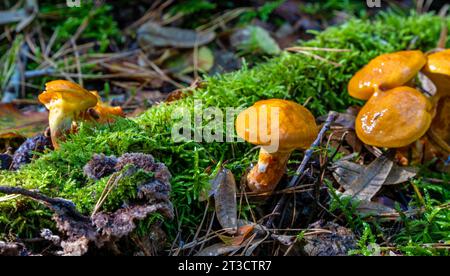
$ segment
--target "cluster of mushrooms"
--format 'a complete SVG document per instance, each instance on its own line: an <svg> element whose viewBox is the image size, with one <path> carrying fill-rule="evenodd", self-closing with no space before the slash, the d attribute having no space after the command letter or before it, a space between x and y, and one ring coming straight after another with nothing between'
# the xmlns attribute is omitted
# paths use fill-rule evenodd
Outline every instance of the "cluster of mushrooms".
<svg viewBox="0 0 450 276"><path fill-rule="evenodd" d="M45 105L49 112L49 124L53 148L58 149L59 145L58 141L62 139L66 133L76 130L76 122L81 121L95 121L101 123L111 122L115 116L125 117L121 107L113 107L103 103L99 94L95 91L89 91L72 82L64 80L57 80L46 83L46 89L38 97L40 102Z"/></svg>
<svg viewBox="0 0 450 276"><path fill-rule="evenodd" d="M384 148L396 148L399 163L405 166L409 163L405 153L412 145L423 148L427 144L429 154L433 157L450 158L450 50L444 50L426 55L420 51L403 51L381 55L372 60L353 76L348 85L348 92L352 97L367 101L358 114L355 121L355 128L358 138L368 145ZM310 147L319 132L312 113L304 107L294 102L280 99L261 100L239 114L235 123L237 135L248 142L261 147L258 162L246 176L247 184L251 191L258 193L269 193L274 190L285 172L290 154L296 149L306 149ZM278 150L274 151L267 150L272 143L271 138L271 114L270 109L275 107L278 111L279 123L275 131L279 132ZM416 88L415 81L419 74L425 74L436 86L435 94L427 96ZM252 117L257 118L258 122L250 121ZM432 160L428 155L427 160Z"/></svg>
<svg viewBox="0 0 450 276"><path fill-rule="evenodd" d="M407 165L411 161L428 161L435 157L446 159L450 154L450 50L441 50L427 55L419 51L403 51L380 55L371 61L353 76L348 86L349 93L352 97L367 101L358 114L355 123L356 133L360 140L369 145L384 148L397 148L397 160L403 165ZM433 83L436 88L433 95L427 95L427 91L421 92L416 86L415 81L420 74L424 74ZM408 154L412 148L416 155Z"/></svg>
<svg viewBox="0 0 450 276"><path fill-rule="evenodd" d="M424 148L425 143L431 150L431 156L448 158L450 153L450 49L425 54L420 51L403 51L381 55L372 60L352 77L348 85L348 92L352 97L367 101L358 114L355 121L355 128L358 138L368 145L385 148L396 148L400 163L405 165L409 162L404 152L413 145ZM261 100L239 114L235 123L237 135L248 142L261 147L258 162L247 175L247 183L250 190L259 193L267 193L273 191L284 174L289 157L295 149L308 149L318 135L318 127L311 112L303 106L291 101L279 99ZM97 92L89 91L74 83L62 80L46 83L46 89L38 98L49 110L49 123L53 147L58 148L58 142L64 134L74 129L78 120L94 120L101 123L109 122L116 116L125 116L120 107L112 107L102 102ZM425 74L436 86L435 94L427 96L416 88L415 81L419 74ZM277 108L278 129L272 129L271 108ZM277 150L269 150L273 143L271 131L277 131ZM250 120L256 118L256 122Z"/></svg>

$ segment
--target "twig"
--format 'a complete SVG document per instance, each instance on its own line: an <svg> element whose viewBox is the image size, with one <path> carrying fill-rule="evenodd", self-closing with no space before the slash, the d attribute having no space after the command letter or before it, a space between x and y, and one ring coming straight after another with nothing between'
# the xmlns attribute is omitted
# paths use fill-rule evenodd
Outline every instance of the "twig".
<svg viewBox="0 0 450 276"><path fill-rule="evenodd" d="M328 63L336 67L339 67L343 65L329 60L325 58L318 55L312 53L308 51L302 50L294 50L296 51L291 50L292 52L299 53L304 55L309 56L313 58L323 62Z"/></svg>
<svg viewBox="0 0 450 276"><path fill-rule="evenodd" d="M335 120L337 114L333 111L329 113L329 114L325 122L316 139L311 146L305 153L304 157L300 165L297 170L295 176L291 180L287 186L287 188L291 188L297 186L302 175L313 153L315 148L319 145L325 133L330 127L331 123ZM268 229L273 223L275 215L280 213L284 206L287 198L288 197L284 194L280 199L273 210L271 215L265 225Z"/></svg>
<svg viewBox="0 0 450 276"><path fill-rule="evenodd" d="M0 193L11 195L12 194L19 194L44 203L45 205L54 210L57 209L64 209L70 213L74 217L79 217L84 219L85 217L78 212L75 207L74 203L68 200L61 198L52 198L42 194L36 191L29 190L19 187L4 186L0 186Z"/></svg>
<svg viewBox="0 0 450 276"><path fill-rule="evenodd" d="M122 174L118 173L113 173L115 174L112 174L105 186L93 210L91 216L92 217L98 212L110 193L122 178Z"/></svg>
<svg viewBox="0 0 450 276"><path fill-rule="evenodd" d="M348 52L352 51L349 49L345 49L329 48L310 47L304 47L297 46L293 47L285 48L286 51L296 52L301 51L317 51L334 52Z"/></svg>
<svg viewBox="0 0 450 276"><path fill-rule="evenodd" d="M49 75L53 74L56 72L55 69L51 68L45 68L47 69L34 70L25 71L24 76L27 80L27 78L34 78Z"/></svg>

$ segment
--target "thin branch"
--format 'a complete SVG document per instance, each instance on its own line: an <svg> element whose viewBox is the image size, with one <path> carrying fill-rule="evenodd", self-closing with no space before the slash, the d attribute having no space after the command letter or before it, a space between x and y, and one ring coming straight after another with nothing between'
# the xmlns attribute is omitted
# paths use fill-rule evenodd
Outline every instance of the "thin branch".
<svg viewBox="0 0 450 276"><path fill-rule="evenodd" d="M53 210L58 209L64 209L74 217L82 218L85 219L85 217L78 212L75 207L74 203L68 200L61 198L52 198L42 194L36 191L29 190L19 187L4 186L0 186L0 193L11 195L13 194L18 195L22 195L43 203L48 207Z"/></svg>
<svg viewBox="0 0 450 276"><path fill-rule="evenodd" d="M292 188L298 185L300 178L303 174L308 163L313 153L315 148L320 145L322 139L325 133L330 127L331 124L335 119L337 115L336 113L332 111L329 114L325 122L316 139L310 147L305 153L304 157L296 172L294 176L289 183L286 188ZM275 216L280 213L284 206L287 198L285 193L280 199L273 210L271 215L265 225L266 227L270 227L273 223Z"/></svg>

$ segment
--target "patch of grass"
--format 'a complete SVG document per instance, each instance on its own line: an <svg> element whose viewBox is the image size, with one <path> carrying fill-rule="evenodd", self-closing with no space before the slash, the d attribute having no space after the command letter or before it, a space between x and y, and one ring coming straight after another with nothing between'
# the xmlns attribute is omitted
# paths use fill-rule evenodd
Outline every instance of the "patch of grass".
<svg viewBox="0 0 450 276"><path fill-rule="evenodd" d="M386 224L380 225L378 221L374 220L366 221L360 216L356 212L357 203L350 202L350 198L340 198L329 182L328 187L331 196L330 207L330 211L342 213L348 225L355 233L359 234L358 248L348 253L354 255L376 255L390 251L397 252L407 255L442 255L449 256L448 244L450 241L450 191L448 184L450 180L450 175L443 173L420 172L419 175L433 177L444 181L443 183L435 184L430 183L422 178L412 180L413 184L419 187L420 192L424 194L423 200L417 196L411 199L409 209L423 210L423 211L411 217L403 214L399 207L400 219L400 230L394 231L389 235L385 232L391 232L386 230L392 226L392 224ZM381 247L376 243L380 243L389 240L389 247ZM390 246L395 244L395 249Z"/></svg>
<svg viewBox="0 0 450 276"><path fill-rule="evenodd" d="M23 41L23 36L19 35L14 40L13 45L8 45L8 49L5 49L5 51L0 51L4 53L0 58L0 67L2 68L0 71L0 91L0 99L2 95L2 92L7 86L10 79L14 72L15 67L16 59L20 50L20 46L22 45Z"/></svg>
<svg viewBox="0 0 450 276"><path fill-rule="evenodd" d="M120 44L123 40L123 37L117 23L112 16L112 6L106 3L99 6L94 5L94 1L82 1L81 7L68 8L65 4L57 5L52 1L40 1L40 12L38 20L42 28L42 32L48 34L47 43L50 39L50 36L55 35L55 39L51 49L52 54L57 53L67 43L71 47L71 41L78 30L83 30L76 39L78 45L90 42L95 42L96 46L88 51L88 53L104 53L108 51L112 43ZM37 44L35 49L36 53L35 56L36 60L29 59L26 70L36 70L45 60L42 53L44 50ZM74 55L62 58L55 59L55 66L60 69L75 65L76 60ZM81 69L84 74L95 74L95 65L87 64L87 59L84 55L80 55L80 61ZM46 76L33 79L31 82L36 85L43 87L45 83L55 78Z"/></svg>
<svg viewBox="0 0 450 276"><path fill-rule="evenodd" d="M278 8L286 0L278 0L276 1L268 1L258 8L250 11L244 12L240 17L240 23L242 24L246 24L253 20L253 19L258 18L263 21L267 21L274 10Z"/></svg>
<svg viewBox="0 0 450 276"><path fill-rule="evenodd" d="M340 67L299 54L284 53L251 69L245 67L240 71L206 78L206 86L195 90L193 95L171 104L163 103L148 110L136 119L120 119L114 124L102 126L83 124L78 133L69 137L60 150L46 153L39 159L17 172L0 172L0 185L22 186L31 189L38 189L45 194L62 197L74 201L80 211L87 213L91 211L99 195L93 192L95 185L101 186L101 181L96 183L89 182L83 174L82 168L94 153L101 153L119 155L125 152L141 152L153 154L157 160L166 164L173 176L171 197L176 209L176 220L164 223L170 233L174 233L180 224L184 235L194 234L202 217L204 204L198 201L200 193L209 186L210 171L215 171L221 162L227 160L227 166L238 179L250 163L256 159L257 153L251 150L252 146L246 143L212 143L189 141L176 144L171 137L171 129L175 122L171 116L179 106L194 112L194 100L201 100L204 107L215 106L220 108L231 107L246 107L258 100L270 98L283 98L302 103L309 99L307 106L315 115L324 115L330 110L343 111L350 105L361 103L347 96L346 85L352 75L372 58L382 53L405 49L414 40L416 48L426 51L434 47L439 37L441 18L431 15L411 15L405 18L388 12L374 21L354 19L339 27L332 27L318 34L314 40L300 43L304 46L349 49L349 52L316 52L325 58L340 63ZM0 203L0 228L24 236L35 236L38 229L51 223L49 213L43 207L23 198ZM110 198L119 205L125 200L118 196ZM39 214L31 214L32 210L41 210Z"/></svg>
<svg viewBox="0 0 450 276"><path fill-rule="evenodd" d="M176 13L181 13L186 16L189 15L202 11L206 11L213 10L217 7L217 4L206 0L186 0L188 1L183 1L179 3L175 4L170 8L169 13L173 15L178 14Z"/></svg>
<svg viewBox="0 0 450 276"><path fill-rule="evenodd" d="M300 10L305 13L315 16L319 15L323 16L328 19L332 18L336 12L344 12L350 15L357 15L361 18L367 14L366 10L367 6L365 1L343 0L317 0L315 1L308 1L300 6Z"/></svg>
<svg viewBox="0 0 450 276"><path fill-rule="evenodd" d="M423 193L423 201L417 197L411 201L411 207L421 208L425 209L422 214L412 219L409 219L403 216L402 219L404 226L401 230L395 237L395 242L401 245L399 248L405 255L449 255L449 249L441 249L439 245L448 245L450 242L450 188L447 183L450 183L450 175L443 173L439 175L433 174L437 179L442 179L445 183L434 184L422 179L415 180L414 184L418 187L420 192ZM422 206L423 202L426 205Z"/></svg>
<svg viewBox="0 0 450 276"><path fill-rule="evenodd" d="M96 52L105 52L110 44L111 40L119 42L121 36L120 31L116 22L113 18L111 13L112 9L111 5L105 3L97 7L92 0L90 1L81 1L84 3L79 7L69 8L63 5L61 6L55 5L53 2L41 4L40 11L42 18L50 17L43 21L44 30L51 34L56 31L57 35L54 45L54 49L58 49L65 43L70 40L84 22L88 21L86 27L79 37L81 41L86 40L98 42L99 46ZM53 20L49 19L56 15Z"/></svg>

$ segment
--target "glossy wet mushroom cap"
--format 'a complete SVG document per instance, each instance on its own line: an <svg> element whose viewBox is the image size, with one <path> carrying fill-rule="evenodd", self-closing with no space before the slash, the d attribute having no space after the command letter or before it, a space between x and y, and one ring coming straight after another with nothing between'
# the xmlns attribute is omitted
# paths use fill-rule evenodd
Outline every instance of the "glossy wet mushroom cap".
<svg viewBox="0 0 450 276"><path fill-rule="evenodd" d="M363 100L368 100L376 90L387 90L407 84L410 80L414 78L427 61L425 55L420 51L400 51L381 55L373 59L353 76L348 85L348 92L352 97Z"/></svg>
<svg viewBox="0 0 450 276"><path fill-rule="evenodd" d="M356 119L355 126L357 136L366 144L379 147L396 148L407 146L424 135L430 126L432 118L432 106L430 102L422 93L415 89L403 86L384 92L376 92L363 107L358 114Z"/></svg>
<svg viewBox="0 0 450 276"><path fill-rule="evenodd" d="M271 124L272 118L270 110L277 107L279 111L279 151L298 149L307 149L312 143L316 137L318 132L314 117L308 109L294 102L280 99L271 99L269 100L262 100L257 102L252 106L239 114L236 120L236 131L239 136L248 142L255 145L266 146L272 143L271 139L272 131ZM258 123L262 120L264 121L263 126L267 127L267 132L256 124L250 121L252 117L258 119ZM264 112L267 112L267 116L264 116Z"/></svg>
<svg viewBox="0 0 450 276"><path fill-rule="evenodd" d="M238 115L236 122L236 130L238 135L245 140L253 144L261 146L258 162L247 175L247 182L250 189L255 192L262 193L270 192L274 190L285 172L288 159L292 151L296 149L306 149L312 144L318 133L318 129L313 115L304 107L294 102L278 99L258 101L251 107L245 110Z"/></svg>
<svg viewBox="0 0 450 276"><path fill-rule="evenodd" d="M445 50L429 54L427 57L427 62L423 69L423 71L433 82L437 87L438 89L439 96L450 95L450 49Z"/></svg>

